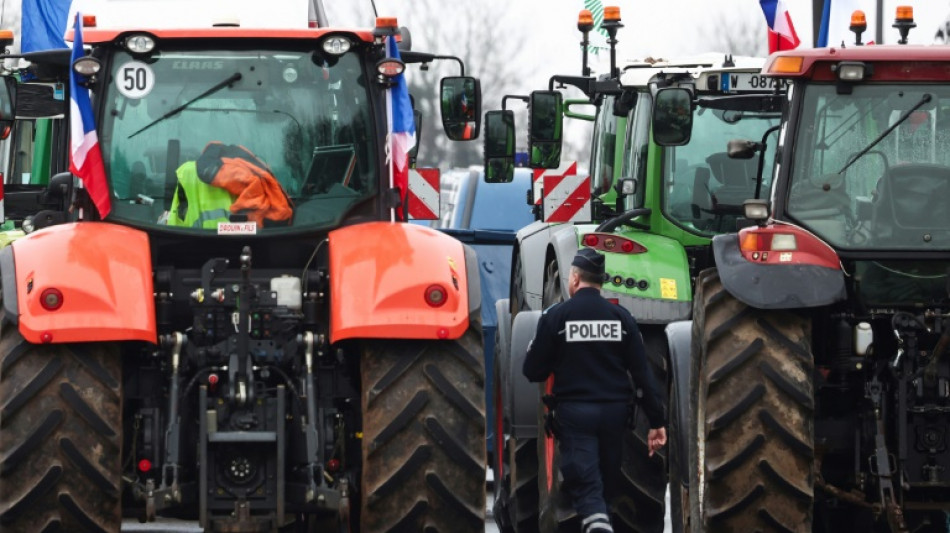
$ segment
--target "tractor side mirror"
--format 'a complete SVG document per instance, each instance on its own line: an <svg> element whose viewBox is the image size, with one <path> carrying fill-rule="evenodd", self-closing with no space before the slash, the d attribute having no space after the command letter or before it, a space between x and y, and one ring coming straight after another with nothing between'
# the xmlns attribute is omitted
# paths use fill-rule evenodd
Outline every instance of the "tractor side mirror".
<svg viewBox="0 0 950 533"><path fill-rule="evenodd" d="M559 167L562 144L563 104L561 93L555 91L535 91L530 94L529 115L529 167L534 168L555 168Z"/></svg>
<svg viewBox="0 0 950 533"><path fill-rule="evenodd" d="M474 140L479 136L481 108L481 95L479 79L471 77L447 77L442 79L440 89L441 106L443 127L448 137L452 140L461 141Z"/></svg>
<svg viewBox="0 0 950 533"><path fill-rule="evenodd" d="M419 146L421 145L422 131L422 122L421 113L419 110L413 109L413 117L415 128L415 135L416 141L413 147L409 150L408 155L409 161L412 162L413 166L418 154Z"/></svg>
<svg viewBox="0 0 950 533"><path fill-rule="evenodd" d="M485 170L484 181L488 183L508 183L513 181L515 150L515 127L513 110L494 110L486 112L485 116L486 132L484 147Z"/></svg>
<svg viewBox="0 0 950 533"><path fill-rule="evenodd" d="M14 100L15 96L16 80L12 77L4 76L3 82L0 86L0 139L7 139L12 131L15 115L15 109Z"/></svg>
<svg viewBox="0 0 950 533"><path fill-rule="evenodd" d="M692 97L689 90L682 88L671 88L660 89L657 93L654 100L653 119L652 125L654 141L661 146L680 146L688 143L691 137L692 121Z"/></svg>

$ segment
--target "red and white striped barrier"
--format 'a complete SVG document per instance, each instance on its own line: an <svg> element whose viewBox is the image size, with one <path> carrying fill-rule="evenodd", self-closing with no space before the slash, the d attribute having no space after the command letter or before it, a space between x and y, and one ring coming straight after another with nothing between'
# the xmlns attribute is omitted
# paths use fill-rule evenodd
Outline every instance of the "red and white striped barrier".
<svg viewBox="0 0 950 533"><path fill-rule="evenodd" d="M533 188L533 199L535 205L541 205L542 199L542 189L545 177L550 176L558 176L573 175L577 173L577 165L576 161L562 161L560 167L553 169L534 169L532 178Z"/></svg>
<svg viewBox="0 0 950 533"><path fill-rule="evenodd" d="M436 168L418 168L409 170L408 203L409 218L415 220L436 220L440 218L440 170Z"/></svg>
<svg viewBox="0 0 950 533"><path fill-rule="evenodd" d="M558 176L551 175L543 178L543 184L545 193L543 206L544 222L588 222L592 219L591 196L591 181L589 176L568 175Z"/></svg>

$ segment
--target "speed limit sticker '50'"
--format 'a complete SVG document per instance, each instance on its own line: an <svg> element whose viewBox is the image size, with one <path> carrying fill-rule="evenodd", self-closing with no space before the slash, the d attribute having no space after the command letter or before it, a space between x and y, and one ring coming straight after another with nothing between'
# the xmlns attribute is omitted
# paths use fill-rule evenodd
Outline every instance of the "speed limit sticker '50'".
<svg viewBox="0 0 950 533"><path fill-rule="evenodd" d="M139 99L143 98L149 94L155 85L155 78L154 73L150 66L145 63L138 61L129 61L118 68L115 75L115 83L120 94L130 99Z"/></svg>

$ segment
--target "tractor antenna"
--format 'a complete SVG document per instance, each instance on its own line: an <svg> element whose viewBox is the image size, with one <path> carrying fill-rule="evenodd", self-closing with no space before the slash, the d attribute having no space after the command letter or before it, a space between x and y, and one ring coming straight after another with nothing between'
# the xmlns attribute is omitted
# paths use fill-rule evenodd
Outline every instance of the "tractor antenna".
<svg viewBox="0 0 950 533"><path fill-rule="evenodd" d="M378 12L376 7L375 0L371 0L371 4L373 8L374 13L374 17L379 17Z"/></svg>

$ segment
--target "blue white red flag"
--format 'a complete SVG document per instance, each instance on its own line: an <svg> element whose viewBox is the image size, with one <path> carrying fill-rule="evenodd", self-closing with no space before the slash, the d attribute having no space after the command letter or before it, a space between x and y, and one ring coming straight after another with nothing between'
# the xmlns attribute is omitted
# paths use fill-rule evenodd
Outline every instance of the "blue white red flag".
<svg viewBox="0 0 950 533"><path fill-rule="evenodd" d="M79 84L83 77L70 68L70 138L71 142L70 163L70 171L81 179L84 186L99 212L101 218L105 218L111 210L111 201L102 157L97 136L89 91ZM82 17L77 13L71 64L85 55L82 37Z"/></svg>
<svg viewBox="0 0 950 533"><path fill-rule="evenodd" d="M21 52L30 52L44 50L69 48L64 38L68 24L68 16L72 0L23 0L22 5L21 30L22 39Z"/></svg>
<svg viewBox="0 0 950 533"><path fill-rule="evenodd" d="M869 30L876 27L877 13L876 0L824 0L821 20L816 47L839 46L843 43L849 45L854 42L854 36L850 30L850 21L852 13L856 10L862 10L866 15L866 20ZM864 39L873 38L873 32L864 33ZM871 44L867 40L865 44Z"/></svg>
<svg viewBox="0 0 950 533"><path fill-rule="evenodd" d="M784 0L760 0L760 5L762 9L769 28L769 54L778 51L795 49L800 43L789 13L786 7Z"/></svg>
<svg viewBox="0 0 950 533"><path fill-rule="evenodd" d="M408 190L409 175L409 151L416 145L415 124L412 107L404 74L400 73L394 79L395 85L387 91L387 106L389 110L388 124L389 130L389 137L391 186L399 188L400 198L404 204ZM389 36L386 41L386 56L401 60L395 36Z"/></svg>

